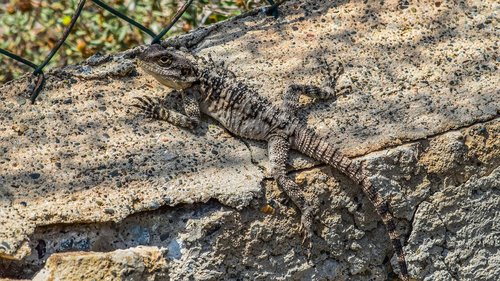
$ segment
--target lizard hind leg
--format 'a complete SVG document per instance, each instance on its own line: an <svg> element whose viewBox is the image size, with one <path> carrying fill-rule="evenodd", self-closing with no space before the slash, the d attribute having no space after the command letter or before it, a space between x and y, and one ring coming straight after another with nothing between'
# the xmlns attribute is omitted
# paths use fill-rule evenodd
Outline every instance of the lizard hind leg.
<svg viewBox="0 0 500 281"><path fill-rule="evenodd" d="M318 204L315 204L315 201L307 201L301 189L286 173L286 169L285 167L290 147L289 142L282 135L272 135L268 141L268 153L269 157L271 174L276 181L278 185L288 196L300 210L301 216L300 230L303 236L303 244L307 243L307 256L310 256L312 244L312 223Z"/></svg>

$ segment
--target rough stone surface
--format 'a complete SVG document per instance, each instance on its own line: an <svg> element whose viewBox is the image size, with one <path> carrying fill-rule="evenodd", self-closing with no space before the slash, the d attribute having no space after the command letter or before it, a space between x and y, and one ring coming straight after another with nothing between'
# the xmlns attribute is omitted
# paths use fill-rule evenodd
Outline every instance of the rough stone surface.
<svg viewBox="0 0 500 281"><path fill-rule="evenodd" d="M118 250L108 253L76 252L52 255L47 261L45 266L33 279L33 281L60 280L142 280L146 281L163 280L168 279L167 263L161 250L155 247L138 247L125 250Z"/></svg>
<svg viewBox="0 0 500 281"><path fill-rule="evenodd" d="M111 221L119 221L133 213L181 203L205 202L214 197L223 203L236 208L242 208L259 192L262 172L253 165L248 149L242 141L232 137L220 127L205 123L195 134L157 122L149 122L131 110L131 91L144 90L157 84L144 76L139 79L127 77L120 81L89 81L68 86L58 85L54 86L56 78L49 79L47 95L41 98L35 106L13 104L18 97L9 96L18 84L6 85L0 108L4 122L0 125L2 148L0 187L1 196L0 223L10 227L0 229L0 257L22 258L30 252L26 246L29 236L37 226L60 223L79 223Z"/></svg>
<svg viewBox="0 0 500 281"><path fill-rule="evenodd" d="M161 97L169 91L134 67L133 59L117 56L103 65L84 65L66 68L73 77L56 72L49 73L46 87L34 107L26 101L27 76L0 87L0 278L43 278L99 268L108 262L134 276L144 276L147 265L117 261L115 257L145 257L133 247L145 245L167 250L146 250L155 257L145 262L173 280L253 279L258 280L386 280L395 276L393 252L383 225L359 187L329 168L294 154L289 171L309 196L319 196L323 202L315 223L312 254L309 261L297 230L300 215L268 176L265 144L236 139L208 118L194 134L161 122L149 122L130 108L132 97L145 94ZM498 39L495 1L413 1L408 9L399 10L397 1L290 1L281 10L280 20L257 13L221 24L191 50L201 55L212 54L214 60L225 61L230 70L279 104L285 84L293 82L319 84L321 75L318 60L343 61L347 70L340 83L352 83L355 91L332 102L315 102L304 98L303 119L350 155L361 160L398 219L398 228L404 235L410 274L418 280L493 280L500 275L499 239L500 227L500 114L498 60ZM94 80L99 70L111 73L106 80ZM102 279L98 272L88 278Z"/></svg>

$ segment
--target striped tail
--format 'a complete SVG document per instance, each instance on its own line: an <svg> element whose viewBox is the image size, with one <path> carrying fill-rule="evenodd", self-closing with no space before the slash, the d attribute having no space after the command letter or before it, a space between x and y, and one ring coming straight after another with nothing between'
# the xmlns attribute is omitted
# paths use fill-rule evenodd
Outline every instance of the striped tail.
<svg viewBox="0 0 500 281"><path fill-rule="evenodd" d="M306 128L301 128L296 134L292 144L292 148L301 152L317 160L333 167L345 174L358 184L360 185L382 219L387 229L391 241L397 256L398 262L403 280L409 280L406 261L399 235L397 232L393 217L389 210L387 202L385 202L363 172L360 165L356 165L348 158L341 153L338 149L311 130Z"/></svg>

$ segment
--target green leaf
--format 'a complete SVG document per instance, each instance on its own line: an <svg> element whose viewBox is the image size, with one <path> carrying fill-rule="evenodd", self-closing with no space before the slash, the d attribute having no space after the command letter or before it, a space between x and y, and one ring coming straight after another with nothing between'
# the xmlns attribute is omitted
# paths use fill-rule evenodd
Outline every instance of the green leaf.
<svg viewBox="0 0 500 281"><path fill-rule="evenodd" d="M123 27L120 31L118 38L118 41L122 42L129 31L127 30L129 29L124 28Z"/></svg>

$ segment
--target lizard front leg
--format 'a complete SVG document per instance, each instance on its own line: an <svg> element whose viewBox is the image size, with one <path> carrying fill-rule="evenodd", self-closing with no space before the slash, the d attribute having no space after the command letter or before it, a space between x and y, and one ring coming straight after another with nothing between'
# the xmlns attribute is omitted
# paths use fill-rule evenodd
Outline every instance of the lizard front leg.
<svg viewBox="0 0 500 281"><path fill-rule="evenodd" d="M284 190L284 191L293 202L301 211L301 226L300 228L303 233L303 243L308 241L308 251L310 251L312 234L312 226L313 218L315 214L317 206L314 201L307 201L304 196L303 192L293 180L287 176L285 167L290 147L289 143L282 135L273 135L268 140L268 152L272 177L277 181L278 186Z"/></svg>
<svg viewBox="0 0 500 281"><path fill-rule="evenodd" d="M289 85L286 89L284 93L282 106L286 110L295 115L299 107L299 99L300 95L305 95L316 99L325 100L329 99L336 98L336 96L345 94L351 91L351 86L344 86L337 89L337 81L339 77L343 74L344 70L342 64L338 64L334 70L332 71L328 63L325 60L324 62L327 72L327 79L322 87L315 86L311 85L305 85L295 84Z"/></svg>
<svg viewBox="0 0 500 281"><path fill-rule="evenodd" d="M194 127L198 126L200 122L201 118L200 111L200 103L199 105L200 97L199 90L194 88L189 88L182 91L182 96L183 108L186 115L190 120Z"/></svg>
<svg viewBox="0 0 500 281"><path fill-rule="evenodd" d="M185 114L167 108L161 103L159 99L153 98L147 96L134 98L140 102L132 105L143 110L147 116L154 119L166 121L176 126L192 129L198 125L200 121L200 113L198 95L198 91L191 89L187 89L182 92L182 96L183 106Z"/></svg>

